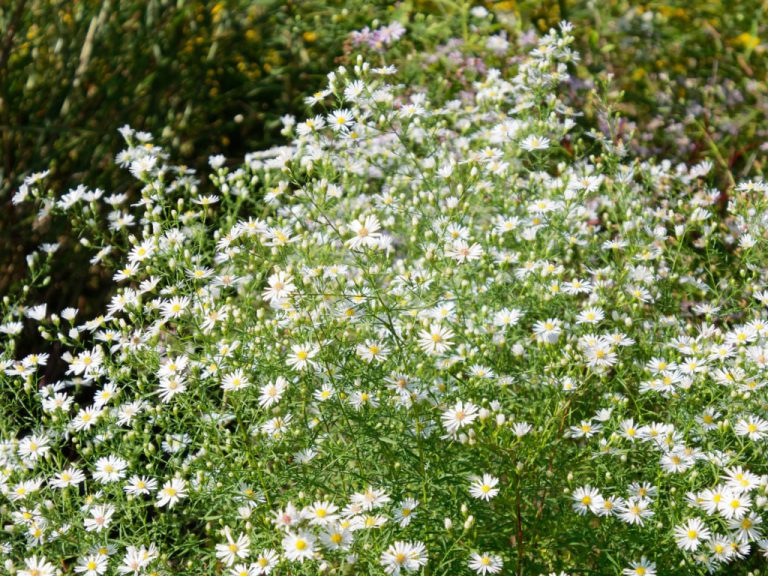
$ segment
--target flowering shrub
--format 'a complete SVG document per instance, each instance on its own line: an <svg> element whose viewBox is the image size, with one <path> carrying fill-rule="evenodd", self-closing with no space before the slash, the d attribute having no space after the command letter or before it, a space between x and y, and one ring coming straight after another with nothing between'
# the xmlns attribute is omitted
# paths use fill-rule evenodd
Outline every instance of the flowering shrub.
<svg viewBox="0 0 768 576"><path fill-rule="evenodd" d="M24 307L8 301L2 331L7 336L0 387L4 408L1 448L5 568L23 576L65 574L393 574L654 573L747 572L768 549L762 533L768 475L765 456L766 278L766 184L748 180L726 194L709 186L710 163L691 166L631 158L610 109L604 109L605 133L585 129L567 96L568 65L577 61L569 24L542 37L529 55L505 61L457 92L409 82L369 38L383 31L361 31L360 48L373 50L329 75L327 86L309 98L316 112L305 120L284 119L290 145L250 154L238 170L214 155L209 191L145 133L123 128L127 148L116 158L142 185L140 202L81 186L57 197L36 174L15 194L16 203L37 201L42 215L64 212L82 232L95 262L114 265L115 294L102 316L81 320L75 308L52 313L45 303ZM36 322L49 350L16 358L12 340L24 327L24 318ZM56 246L45 246L28 258L34 282L48 274ZM52 383L39 377L44 365L64 361L63 378ZM494 52L506 41L500 35L486 44Z"/></svg>

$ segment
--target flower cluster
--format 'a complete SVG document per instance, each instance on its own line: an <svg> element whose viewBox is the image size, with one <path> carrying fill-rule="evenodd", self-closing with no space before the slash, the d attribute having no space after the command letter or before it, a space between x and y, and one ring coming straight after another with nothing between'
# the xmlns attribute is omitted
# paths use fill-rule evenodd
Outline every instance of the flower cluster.
<svg viewBox="0 0 768 576"><path fill-rule="evenodd" d="M127 149L117 158L141 184L140 200L80 187L58 198L36 178L16 200L42 202L43 210L78 214L90 236L95 263L114 261L115 292L103 314L79 323L75 309L49 314L46 305L14 308L1 326L10 341L24 322L36 323L50 350L17 358L10 344L2 359L0 390L10 406L1 430L2 549L8 569L24 575L53 575L55 565L87 574L259 574L376 573L485 574L603 569L622 561L624 574L695 573L701 567L732 572L768 549L761 530L767 492L765 389L768 348L765 183L747 181L725 194L708 185L709 163L690 166L631 158L620 138L584 126L562 87L579 56L571 48L571 27L565 23L541 38L532 51L456 93L406 83L393 63L358 58L352 68L338 68L307 102L314 108L306 120L283 119L290 144L248 155L239 169L211 157L210 191L186 168L174 165L149 135L124 128ZM53 382L43 369L54 359L63 366Z"/></svg>
<svg viewBox="0 0 768 576"><path fill-rule="evenodd" d="M361 30L353 32L349 35L353 45L357 47L363 45L365 45L372 49L379 51L385 50L387 46L395 43L405 34L406 30L404 26L398 21L394 21L386 26L382 26L374 30L370 30L367 26Z"/></svg>

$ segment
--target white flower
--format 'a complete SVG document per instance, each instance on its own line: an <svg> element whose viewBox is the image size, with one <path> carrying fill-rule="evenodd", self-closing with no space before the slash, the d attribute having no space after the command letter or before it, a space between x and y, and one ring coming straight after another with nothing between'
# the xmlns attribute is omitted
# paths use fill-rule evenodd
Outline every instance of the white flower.
<svg viewBox="0 0 768 576"><path fill-rule="evenodd" d="M250 385L250 381L243 373L242 369L238 369L222 377L221 389L231 392L234 391L239 391L246 388Z"/></svg>
<svg viewBox="0 0 768 576"><path fill-rule="evenodd" d="M385 572L394 576L399 576L401 571L410 572L414 572L418 570L427 563L426 549L423 543L419 542L408 542L398 541L388 547L386 551L381 555L381 564L384 568Z"/></svg>
<svg viewBox="0 0 768 576"><path fill-rule="evenodd" d="M173 478L173 479L165 483L162 488L158 493L156 503L158 507L168 506L170 508L174 506L179 500L184 498L187 496L186 487L186 481L179 478Z"/></svg>
<svg viewBox="0 0 768 576"><path fill-rule="evenodd" d="M353 536L350 528L343 527L339 524L335 524L328 527L320 536L321 541L326 549L331 550L349 550L353 541Z"/></svg>
<svg viewBox="0 0 768 576"><path fill-rule="evenodd" d="M366 90L366 86L364 82L360 80L356 80L351 82L345 87L344 92L344 98L353 102L359 99L359 98Z"/></svg>
<svg viewBox="0 0 768 576"><path fill-rule="evenodd" d="M302 517L309 521L309 524L323 526L334 523L338 519L337 506L327 501L319 501L321 502L316 502L302 511Z"/></svg>
<svg viewBox="0 0 768 576"><path fill-rule="evenodd" d="M25 316L34 320L40 321L44 319L46 315L47 308L47 304L42 304L29 308L24 311Z"/></svg>
<svg viewBox="0 0 768 576"><path fill-rule="evenodd" d="M18 453L21 458L30 460L32 463L36 462L39 458L43 457L50 451L49 438L45 435L32 435L24 437L19 443Z"/></svg>
<svg viewBox="0 0 768 576"><path fill-rule="evenodd" d="M183 315L189 306L190 302L189 298L185 297L172 297L170 300L163 302L161 306L163 314L163 318L166 320L179 317Z"/></svg>
<svg viewBox="0 0 768 576"><path fill-rule="evenodd" d="M52 564L42 555L38 560L38 556L33 556L24 560L25 568L18 571L18 576L53 576L56 570L53 564Z"/></svg>
<svg viewBox="0 0 768 576"><path fill-rule="evenodd" d="M74 569L76 573L84 574L86 576L100 576L106 572L108 564L108 557L97 554L93 554L81 559Z"/></svg>
<svg viewBox="0 0 768 576"><path fill-rule="evenodd" d="M133 247L127 258L132 265L143 261L149 258L154 254L156 247L154 241L145 241L138 245Z"/></svg>
<svg viewBox="0 0 768 576"><path fill-rule="evenodd" d="M541 137L536 135L529 135L520 143L520 147L524 150L529 151L543 150L548 148L550 144L550 139L545 137Z"/></svg>
<svg viewBox="0 0 768 576"><path fill-rule="evenodd" d="M763 439L768 431L768 421L756 416L751 415L744 419L740 419L734 427L734 432L740 436L746 436L751 440L755 441Z"/></svg>
<svg viewBox="0 0 768 576"><path fill-rule="evenodd" d="M287 431L293 416L290 413L283 417L278 416L267 421L261 427L262 432L274 439L280 439Z"/></svg>
<svg viewBox="0 0 768 576"><path fill-rule="evenodd" d="M480 478L474 480L471 484L469 490L472 497L488 501L498 495L499 491L496 487L499 481L498 478L486 473Z"/></svg>
<svg viewBox="0 0 768 576"><path fill-rule="evenodd" d="M517 422L512 425L512 431L516 437L521 438L526 435L532 430L532 426L528 423L524 422Z"/></svg>
<svg viewBox="0 0 768 576"><path fill-rule="evenodd" d="M61 489L71 486L75 486L81 483L85 480L85 476L82 471L74 467L70 467L55 475L57 476L49 482L53 487Z"/></svg>
<svg viewBox="0 0 768 576"><path fill-rule="evenodd" d="M158 393L162 402L167 403L171 401L173 397L186 391L187 390L184 376L178 375L171 375L160 380L158 389Z"/></svg>
<svg viewBox="0 0 768 576"><path fill-rule="evenodd" d="M653 511L649 509L650 501L643 498L628 498L617 510L618 517L629 524L636 524L640 526L644 526L644 521L654 515Z"/></svg>
<svg viewBox="0 0 768 576"><path fill-rule="evenodd" d="M128 546L122 563L118 568L118 572L122 574L138 574L143 568L147 566L159 555L155 544L151 544L148 549L144 546L139 547L133 546Z"/></svg>
<svg viewBox="0 0 768 576"><path fill-rule="evenodd" d="M748 515L740 519L734 519L729 521L728 525L731 530L735 532L736 537L739 542L750 542L760 539L762 536L760 529L762 522L762 517L752 511Z"/></svg>
<svg viewBox="0 0 768 576"><path fill-rule="evenodd" d="M419 346L423 351L433 355L439 355L443 354L449 350L451 345L451 339L455 336L453 331L438 324L432 326L427 330L422 330L419 334Z"/></svg>
<svg viewBox="0 0 768 576"><path fill-rule="evenodd" d="M729 490L725 494L725 496L720 503L718 510L721 516L728 520L734 519L738 520L744 517L749 511L752 505L752 500L748 494L739 492L733 492Z"/></svg>
<svg viewBox="0 0 768 576"><path fill-rule="evenodd" d="M363 407L368 406L375 408L379 405L376 397L368 391L358 391L360 390L353 392L349 399L350 404L357 410L361 410Z"/></svg>
<svg viewBox="0 0 768 576"><path fill-rule="evenodd" d="M515 326L523 315L521 311L517 309L504 308L496 313L494 316L493 322L494 326L505 328Z"/></svg>
<svg viewBox="0 0 768 576"><path fill-rule="evenodd" d="M596 513L603 508L603 499L598 490L588 485L578 488L573 492L572 497L574 510L578 513L582 515L586 514L589 511Z"/></svg>
<svg viewBox="0 0 768 576"><path fill-rule="evenodd" d="M687 551L694 551L699 547L701 543L708 540L711 536L711 532L699 518L691 518L681 525L674 528L675 541L680 548Z"/></svg>
<svg viewBox="0 0 768 576"><path fill-rule="evenodd" d="M313 393L313 397L317 400L321 402L325 402L333 397L335 391L333 387L329 384L323 384L321 388L317 390Z"/></svg>
<svg viewBox="0 0 768 576"><path fill-rule="evenodd" d="M217 170L222 167L226 163L226 159L224 155L219 154L217 155L213 155L209 157L209 164L212 169Z"/></svg>
<svg viewBox="0 0 768 576"><path fill-rule="evenodd" d="M157 488L157 480L143 476L139 476L133 475L128 481L123 489L127 494L136 495L148 495Z"/></svg>
<svg viewBox="0 0 768 576"><path fill-rule="evenodd" d="M290 532L283 538L282 545L285 557L290 561L303 563L304 560L311 559L314 554L315 537L309 532L304 531L297 533Z"/></svg>
<svg viewBox="0 0 768 576"><path fill-rule="evenodd" d="M354 250L364 247L374 248L378 245L382 235L379 231L381 227L378 218L374 215L368 215L363 219L355 220L350 224L350 228L354 235L351 239L347 240L346 244Z"/></svg>
<svg viewBox="0 0 768 576"><path fill-rule="evenodd" d="M482 575L489 574L496 574L500 572L503 566L503 561L500 556L488 553L472 553L469 560L468 567L473 570L478 574Z"/></svg>
<svg viewBox="0 0 768 576"><path fill-rule="evenodd" d="M622 573L625 576L656 576L656 565L643 556L639 562L630 562L630 567L623 570Z"/></svg>
<svg viewBox="0 0 768 576"><path fill-rule="evenodd" d="M32 494L40 490L42 483L42 479L38 479L34 480L27 480L17 483L11 490L9 496L11 500L15 502L25 499ZM0 488L5 489L5 476L0 476Z"/></svg>
<svg viewBox="0 0 768 576"><path fill-rule="evenodd" d="M321 130L326 125L325 120L322 116L318 115L314 117L306 119L306 120L298 124L297 129L296 129L299 136L306 136L314 132Z"/></svg>
<svg viewBox="0 0 768 576"><path fill-rule="evenodd" d="M283 271L279 271L270 276L268 280L268 287L264 289L263 294L264 301L281 302L293 293L296 289L292 276Z"/></svg>
<svg viewBox="0 0 768 576"><path fill-rule="evenodd" d="M725 469L725 476L722 477L727 481L726 486L730 489L737 492L742 491L748 491L752 490L758 486L760 479L758 476L740 466L730 467Z"/></svg>
<svg viewBox="0 0 768 576"><path fill-rule="evenodd" d="M579 313L576 320L576 324L596 324L602 321L605 316L603 310L599 308L595 307L591 307L586 309Z"/></svg>
<svg viewBox="0 0 768 576"><path fill-rule="evenodd" d="M252 565L254 569L254 573L257 575L265 575L270 574L277 565L279 561L279 556L276 550L272 549L264 549L258 556L256 560Z"/></svg>
<svg viewBox="0 0 768 576"><path fill-rule="evenodd" d="M415 510L418 506L419 502L411 498L406 498L399 506L395 512L395 519L399 524L403 528L409 525L415 515Z"/></svg>
<svg viewBox="0 0 768 576"><path fill-rule="evenodd" d="M246 559L249 555L250 538L245 534L240 534L236 540L232 537L230 528L228 525L224 530L227 542L216 544L216 557L220 559L227 566L231 566L239 559Z"/></svg>
<svg viewBox="0 0 768 576"><path fill-rule="evenodd" d="M259 405L264 408L269 408L275 405L279 402L288 386L288 382L283 376L278 376L274 382L264 385L261 389L260 394Z"/></svg>
<svg viewBox="0 0 768 576"><path fill-rule="evenodd" d="M714 534L707 543L707 547L713 560L719 562L727 562L734 555L735 549L729 539L720 535Z"/></svg>
<svg viewBox="0 0 768 576"><path fill-rule="evenodd" d="M552 344L557 342L562 332L562 324L560 320L551 318L544 321L537 321L534 326L534 334L539 341Z"/></svg>
<svg viewBox="0 0 768 576"><path fill-rule="evenodd" d="M115 511L114 506L108 504L95 506L89 511L90 517L84 519L84 526L87 532L92 532L90 531L100 532L106 528L108 528L111 523L111 519Z"/></svg>
<svg viewBox="0 0 768 576"><path fill-rule="evenodd" d="M104 484L115 482L125 477L125 471L128 466L128 462L121 458L113 456L99 458L95 465L96 470L93 474L94 479Z"/></svg>
<svg viewBox="0 0 768 576"><path fill-rule="evenodd" d="M328 123L334 131L344 131L350 129L354 124L354 118L352 112L347 109L339 109L341 110L336 110L329 114L327 118Z"/></svg>
<svg viewBox="0 0 768 576"><path fill-rule="evenodd" d="M447 257L452 258L459 263L478 260L483 257L484 251L481 245L477 243L473 243L470 247L464 240L457 240L448 245L445 252Z"/></svg>
<svg viewBox="0 0 768 576"><path fill-rule="evenodd" d="M372 340L366 340L364 344L359 344L356 348L357 355L366 362L381 362L387 358L389 351L388 347L383 343Z"/></svg>
<svg viewBox="0 0 768 576"><path fill-rule="evenodd" d="M272 519L272 523L278 528L282 528L287 529L299 522L301 516L299 512L293 504L289 502L284 509L273 511L274 518Z"/></svg>
<svg viewBox="0 0 768 576"><path fill-rule="evenodd" d="M249 566L243 563L235 565L229 569L230 576L257 576L258 574L256 565L252 562Z"/></svg>
<svg viewBox="0 0 768 576"><path fill-rule="evenodd" d="M155 169L157 162L157 157L148 155L142 156L144 157L139 158L131 163L129 168L134 177L138 179L149 178L149 174Z"/></svg>
<svg viewBox="0 0 768 576"><path fill-rule="evenodd" d="M443 425L449 434L453 434L462 428L471 424L478 417L478 408L470 402L465 403L459 400L455 405L444 412L441 417Z"/></svg>
<svg viewBox="0 0 768 576"><path fill-rule="evenodd" d="M355 493L349 498L353 505L359 506L362 511L369 511L381 507L390 502L390 498L384 490L368 487L363 493Z"/></svg>
<svg viewBox="0 0 768 576"><path fill-rule="evenodd" d="M292 345L292 351L287 360L288 366L300 371L305 369L309 366L316 366L317 364L312 359L319 351L319 347L306 344L299 344L295 345Z"/></svg>

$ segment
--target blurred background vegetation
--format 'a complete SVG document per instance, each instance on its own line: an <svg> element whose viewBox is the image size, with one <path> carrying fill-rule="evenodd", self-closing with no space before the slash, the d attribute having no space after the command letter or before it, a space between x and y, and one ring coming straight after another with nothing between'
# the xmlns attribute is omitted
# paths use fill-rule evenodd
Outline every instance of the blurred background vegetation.
<svg viewBox="0 0 768 576"><path fill-rule="evenodd" d="M224 0L217 2L173 0L13 0L0 9L0 129L2 133L0 172L0 199L5 205L0 217L0 294L13 290L24 275L25 255L42 241L59 240L71 265L51 282L47 301L54 307L77 303L78 297L98 297L102 282L96 273L83 284L69 280L67 269L83 269L83 259L89 257L69 235L66 223L44 222L33 228L34 215L22 208L12 208L9 199L27 174L49 168L51 186L64 192L80 183L114 193L134 184L113 162L123 143L117 129L124 124L152 133L179 161L204 172L209 154L221 153L231 158L242 157L245 152L271 146L279 134L279 116L300 109L302 96L333 68L348 33L387 11L386 3L301 0Z"/></svg>
<svg viewBox="0 0 768 576"><path fill-rule="evenodd" d="M724 192L738 176L763 173L767 108L765 18L768 3L756 0L675 0L666 2L623 0L464 1L460 0L223 0L5 0L0 3L0 249L0 295L14 295L23 289L25 255L43 242L60 241L59 267L36 302L46 301L53 311L72 304L86 311L99 307L111 282L95 266L87 277L72 279L68 272L86 268L90 253L80 247L65 222L38 221L28 209L12 206L10 198L27 175L48 168L50 184L62 193L81 183L112 193L131 190L132 181L113 164L122 142L116 129L125 124L154 134L175 159L204 174L210 154L223 154L235 163L246 153L280 142L280 117L285 114L304 115L303 97L321 84L324 76L347 57L352 31L397 19L409 29L403 50L451 58L454 51L464 55L463 68L481 67L482 48L467 41L468 9L484 6L496 31L504 31L513 51L564 18L574 23L581 57L571 88L589 123L601 123L586 94L598 81L612 77L610 87L625 119L625 138L640 155L660 154L678 162L713 161ZM423 74L436 73L420 61Z"/></svg>

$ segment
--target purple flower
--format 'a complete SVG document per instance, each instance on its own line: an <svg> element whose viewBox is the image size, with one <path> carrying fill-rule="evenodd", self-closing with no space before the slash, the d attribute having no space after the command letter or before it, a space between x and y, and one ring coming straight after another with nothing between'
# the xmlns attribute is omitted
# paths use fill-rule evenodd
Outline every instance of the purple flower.
<svg viewBox="0 0 768 576"><path fill-rule="evenodd" d="M354 46L367 45L374 50L385 51L386 47L396 42L405 34L406 30L399 22L395 21L386 26L381 27L373 31L366 27L358 31L354 31L349 35Z"/></svg>

